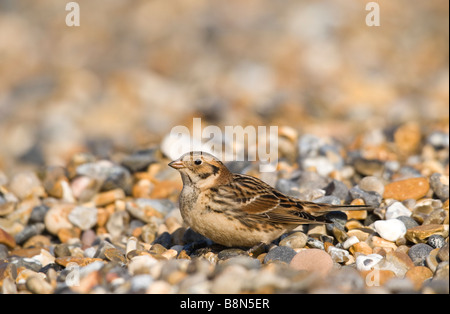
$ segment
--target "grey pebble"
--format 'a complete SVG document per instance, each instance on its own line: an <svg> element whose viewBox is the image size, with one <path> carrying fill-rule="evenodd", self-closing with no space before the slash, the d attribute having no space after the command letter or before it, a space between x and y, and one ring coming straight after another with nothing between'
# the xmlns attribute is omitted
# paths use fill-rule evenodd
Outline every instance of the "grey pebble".
<svg viewBox="0 0 450 314"><path fill-rule="evenodd" d="M320 197L318 198L313 200L314 203L322 203L334 205L340 205L341 203L341 201L339 197L331 195L326 196Z"/></svg>
<svg viewBox="0 0 450 314"><path fill-rule="evenodd" d="M401 221L405 224L406 228L408 229L419 226L419 225L412 217L406 216L400 216L395 219L397 219Z"/></svg>
<svg viewBox="0 0 450 314"><path fill-rule="evenodd" d="M445 239L445 238L440 235L436 234L432 234L427 240L427 244L431 246L433 248L441 248L446 244Z"/></svg>
<svg viewBox="0 0 450 314"><path fill-rule="evenodd" d="M352 188L349 191L353 199L355 199L360 198L364 200L366 204L375 208L379 207L379 204L380 206L382 200L382 196L378 193L374 191L365 191L361 189L358 185L357 185Z"/></svg>
<svg viewBox="0 0 450 314"><path fill-rule="evenodd" d="M152 163L157 162L156 153L156 149L144 149L146 150L141 150L126 156L120 164L130 170L131 172L135 172L144 170Z"/></svg>
<svg viewBox="0 0 450 314"><path fill-rule="evenodd" d="M442 175L438 173L433 173L435 174L432 174L429 180L431 188L436 195L437 196L443 201L447 200L449 197L449 185L446 185L441 182L441 177Z"/></svg>
<svg viewBox="0 0 450 314"><path fill-rule="evenodd" d="M244 256L249 254L245 251L241 249L235 248L228 248L230 249L225 249L219 252L218 255L219 260L224 260L239 256L244 255Z"/></svg>
<svg viewBox="0 0 450 314"><path fill-rule="evenodd" d="M44 222L44 219L46 214L49 209L49 207L45 205L40 205L33 208L29 219L29 223L40 222Z"/></svg>
<svg viewBox="0 0 450 314"><path fill-rule="evenodd" d="M30 225L27 225L22 231L15 235L15 240L17 244L22 244L30 238L36 235L40 234L44 231L45 227L44 223L41 222Z"/></svg>
<svg viewBox="0 0 450 314"><path fill-rule="evenodd" d="M289 264L293 257L297 254L292 248L285 246L279 246L270 250L267 254L264 259L264 263L268 263L276 261L281 261Z"/></svg>
<svg viewBox="0 0 450 314"><path fill-rule="evenodd" d="M420 243L414 245L409 249L408 254L411 259L416 266L425 266L426 259L427 257L433 249L430 245L424 243Z"/></svg>
<svg viewBox="0 0 450 314"><path fill-rule="evenodd" d="M326 196L334 196L339 198L339 199L347 202L351 199L351 195L349 194L349 190L347 186L342 182L338 180L333 179L333 181L328 184L325 188Z"/></svg>

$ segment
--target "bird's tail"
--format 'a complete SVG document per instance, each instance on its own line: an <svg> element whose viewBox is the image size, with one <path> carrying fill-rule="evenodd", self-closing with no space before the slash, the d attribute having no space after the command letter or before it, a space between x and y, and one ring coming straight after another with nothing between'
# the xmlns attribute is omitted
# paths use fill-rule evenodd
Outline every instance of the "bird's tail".
<svg viewBox="0 0 450 314"><path fill-rule="evenodd" d="M350 211L367 210L371 210L375 209L371 206L367 205L334 205L321 203L307 202L307 204L303 203L302 205L303 205L305 211L312 215L319 215L334 211Z"/></svg>

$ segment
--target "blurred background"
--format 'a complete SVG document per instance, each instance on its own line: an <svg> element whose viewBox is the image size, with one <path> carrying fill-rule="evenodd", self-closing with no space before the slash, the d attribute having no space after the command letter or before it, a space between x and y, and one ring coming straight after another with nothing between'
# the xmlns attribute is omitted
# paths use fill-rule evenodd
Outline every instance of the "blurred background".
<svg viewBox="0 0 450 314"><path fill-rule="evenodd" d="M192 126L192 117L201 117L204 125L273 125L290 127L300 134L310 133L350 142L360 134L413 122L427 133L437 129L448 134L449 110L449 1L380 0L380 27L368 27L365 22L367 1L229 0L208 1L162 0L80 0L80 27L66 26L66 0L0 0L0 170L6 173L19 169L44 165L64 165L75 152L88 151L105 158L117 151L129 152L158 145L174 125Z"/></svg>

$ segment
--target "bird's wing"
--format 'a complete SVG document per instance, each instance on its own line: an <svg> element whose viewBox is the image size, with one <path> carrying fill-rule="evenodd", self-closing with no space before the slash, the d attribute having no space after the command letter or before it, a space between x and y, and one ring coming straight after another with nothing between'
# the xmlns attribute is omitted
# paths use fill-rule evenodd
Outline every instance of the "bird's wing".
<svg viewBox="0 0 450 314"><path fill-rule="evenodd" d="M243 214L253 216L259 219L263 219L269 222L283 224L299 224L325 223L329 222L323 217L316 217L310 214L306 209L308 207L319 207L322 205L308 202L303 202L290 198L279 192L259 179L250 176L235 174L232 182L217 189L215 196L215 201L221 203L227 203L227 208L231 208L236 214Z"/></svg>

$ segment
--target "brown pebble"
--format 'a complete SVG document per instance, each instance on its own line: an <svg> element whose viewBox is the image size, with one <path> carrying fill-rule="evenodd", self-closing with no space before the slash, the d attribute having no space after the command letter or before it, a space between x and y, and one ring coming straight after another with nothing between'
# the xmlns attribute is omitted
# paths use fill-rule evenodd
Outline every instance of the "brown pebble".
<svg viewBox="0 0 450 314"><path fill-rule="evenodd" d="M410 241L416 243L424 243L426 242L427 238L434 234L442 235L444 236L448 236L448 231L445 231L444 225L436 224L429 224L427 225L423 225L415 227L408 229L405 235L405 238Z"/></svg>
<svg viewBox="0 0 450 314"><path fill-rule="evenodd" d="M103 260L99 258L79 257L71 256L68 256L64 257L57 257L55 260L56 263L60 265L65 267L70 263L75 263L79 265L80 266L85 266L93 262L98 261L103 261Z"/></svg>
<svg viewBox="0 0 450 314"><path fill-rule="evenodd" d="M289 264L293 269L300 270L304 270L314 272L324 276L333 268L333 261L330 255L324 251L319 249L306 249L297 253L292 259Z"/></svg>
<svg viewBox="0 0 450 314"><path fill-rule="evenodd" d="M433 273L428 267L422 266L415 266L407 271L404 277L410 279L413 283L416 290L420 289L424 281L428 279L433 277Z"/></svg>
<svg viewBox="0 0 450 314"><path fill-rule="evenodd" d="M3 244L12 249L13 248L17 245L16 244L14 237L7 232L1 228L0 229L0 244Z"/></svg>
<svg viewBox="0 0 450 314"><path fill-rule="evenodd" d="M430 188L428 179L423 177L417 178L412 178L393 182L386 185L384 193L383 198L387 199L390 198L395 199L401 201L408 199L413 199L417 200L425 196Z"/></svg>

